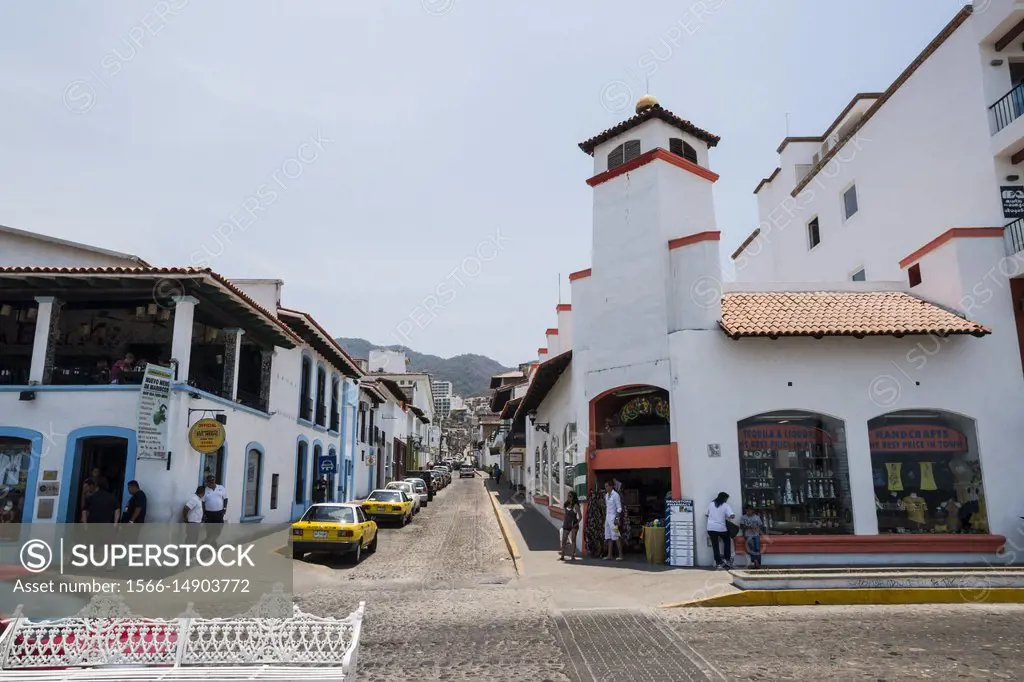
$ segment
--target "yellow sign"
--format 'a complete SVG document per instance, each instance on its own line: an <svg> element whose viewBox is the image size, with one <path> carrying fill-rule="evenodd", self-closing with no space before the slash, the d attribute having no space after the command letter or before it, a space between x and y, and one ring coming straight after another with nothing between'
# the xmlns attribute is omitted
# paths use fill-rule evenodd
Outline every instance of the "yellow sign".
<svg viewBox="0 0 1024 682"><path fill-rule="evenodd" d="M213 453L223 446L226 436L224 426L213 418L205 418L196 422L189 431L189 441L192 448L198 452L205 454Z"/></svg>

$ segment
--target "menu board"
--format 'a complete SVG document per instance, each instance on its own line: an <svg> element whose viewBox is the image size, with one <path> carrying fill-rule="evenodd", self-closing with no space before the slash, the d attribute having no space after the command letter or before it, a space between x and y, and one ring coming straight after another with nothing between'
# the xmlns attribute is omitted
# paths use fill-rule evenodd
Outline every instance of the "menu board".
<svg viewBox="0 0 1024 682"><path fill-rule="evenodd" d="M666 553L667 563L672 566L683 567L692 567L696 565L696 544L694 502L688 499L666 501Z"/></svg>

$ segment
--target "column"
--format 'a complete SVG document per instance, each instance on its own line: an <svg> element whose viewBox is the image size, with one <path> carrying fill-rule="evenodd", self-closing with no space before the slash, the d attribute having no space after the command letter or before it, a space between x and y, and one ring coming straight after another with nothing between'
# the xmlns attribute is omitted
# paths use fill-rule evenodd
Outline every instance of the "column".
<svg viewBox="0 0 1024 682"><path fill-rule="evenodd" d="M222 394L233 401L237 400L238 376L238 371L240 359L240 348L241 340L244 330L237 328L223 329L225 337L225 348L223 358L223 375Z"/></svg>
<svg viewBox="0 0 1024 682"><path fill-rule="evenodd" d="M35 297L38 304L29 379L29 384L49 384L55 357L55 348L59 331L59 318L63 302L51 296Z"/></svg>
<svg viewBox="0 0 1024 682"><path fill-rule="evenodd" d="M174 307L172 341L171 358L177 362L177 381L187 383L189 379L190 360L191 356L194 315L194 310L198 300L191 296L175 296L174 301Z"/></svg>
<svg viewBox="0 0 1024 682"><path fill-rule="evenodd" d="M270 394L272 375L272 361L275 354L275 350L261 350L260 397L259 395L260 404L265 411L270 412Z"/></svg>

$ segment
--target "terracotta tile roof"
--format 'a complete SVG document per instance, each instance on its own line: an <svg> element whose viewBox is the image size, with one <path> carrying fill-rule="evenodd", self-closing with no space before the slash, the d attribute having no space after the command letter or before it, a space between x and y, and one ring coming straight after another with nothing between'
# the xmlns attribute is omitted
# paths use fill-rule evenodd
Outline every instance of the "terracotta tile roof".
<svg viewBox="0 0 1024 682"><path fill-rule="evenodd" d="M307 312L282 307L278 307L279 314L293 319L298 318L304 322L321 337L320 342L314 345L323 347L316 350L320 351L327 350L332 360L339 364L338 369L349 370L344 373L351 378L359 378L365 374L358 364L324 328ZM306 338L307 343L312 339ZM297 332L301 336L302 332Z"/></svg>
<svg viewBox="0 0 1024 682"><path fill-rule="evenodd" d="M657 118L703 141L710 147L715 147L721 141L719 137L694 125L690 122L679 117L672 112L659 105L655 105L589 139L579 143L579 148L588 154L593 156L594 149L600 144L649 120Z"/></svg>
<svg viewBox="0 0 1024 682"><path fill-rule="evenodd" d="M96 275L100 276L121 275L151 277L172 276L198 278L208 277L258 312L276 327L283 331L287 337L295 341L303 341L300 337L275 315L258 303L226 278L208 268L179 267L69 267L16 266L12 267L0 267L0 275L11 274L67 275L80 276Z"/></svg>
<svg viewBox="0 0 1024 682"><path fill-rule="evenodd" d="M825 336L896 336L930 334L944 336L952 334L968 334L979 336L991 333L988 328L958 316L937 305L903 292L739 292L723 294L720 326L731 338L752 337L811 336L819 338Z"/></svg>

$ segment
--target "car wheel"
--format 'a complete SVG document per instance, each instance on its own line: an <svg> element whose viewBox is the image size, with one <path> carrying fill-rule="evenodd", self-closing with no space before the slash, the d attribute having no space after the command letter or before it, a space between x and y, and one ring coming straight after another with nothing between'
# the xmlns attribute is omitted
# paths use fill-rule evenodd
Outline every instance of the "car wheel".
<svg viewBox="0 0 1024 682"><path fill-rule="evenodd" d="M371 553L375 552L377 550L378 540L379 535L375 534L374 538L371 542L367 547L367 551Z"/></svg>
<svg viewBox="0 0 1024 682"><path fill-rule="evenodd" d="M293 560L301 560L304 558L305 552L301 552L297 550L293 549L292 552L292 556Z"/></svg>
<svg viewBox="0 0 1024 682"><path fill-rule="evenodd" d="M361 542L357 544L355 550L351 553L352 563L354 564L358 564L362 557L362 547Z"/></svg>

